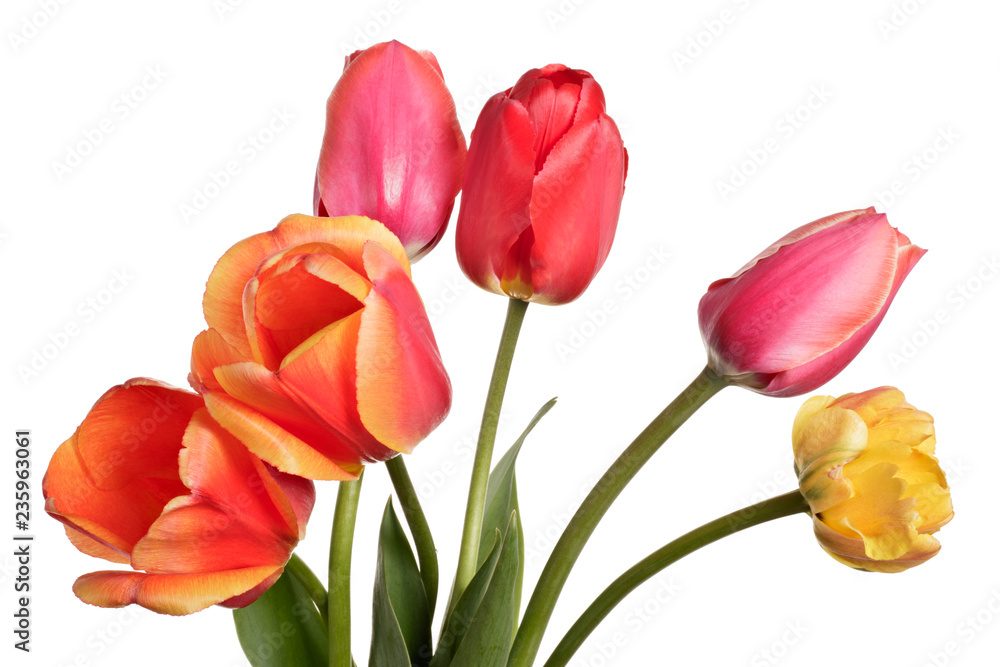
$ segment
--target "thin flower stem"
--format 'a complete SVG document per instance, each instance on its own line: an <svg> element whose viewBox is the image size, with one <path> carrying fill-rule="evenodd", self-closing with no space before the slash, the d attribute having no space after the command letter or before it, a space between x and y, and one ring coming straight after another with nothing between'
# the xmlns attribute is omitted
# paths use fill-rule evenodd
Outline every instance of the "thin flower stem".
<svg viewBox="0 0 1000 667"><path fill-rule="evenodd" d="M350 667L354 664L351 651L351 613L350 590L351 562L354 532L362 479L360 474L357 480L341 482L338 491L332 530L329 569L328 621L329 633L329 667Z"/></svg>
<svg viewBox="0 0 1000 667"><path fill-rule="evenodd" d="M518 337L528 304L528 302L510 298L505 322L484 409L480 432L474 459L459 556L458 566L449 604L449 613L461 597L476 571L480 537L490 468L502 403Z"/></svg>
<svg viewBox="0 0 1000 667"><path fill-rule="evenodd" d="M693 382L674 399L635 439L598 481L568 524L548 559L530 599L509 656L508 667L530 667L536 656L545 630L553 612L557 600L580 553L602 518L629 482L667 439L698 409L727 384L725 380L706 367Z"/></svg>
<svg viewBox="0 0 1000 667"><path fill-rule="evenodd" d="M419 502L419 498L405 465L402 454L386 462L387 467L392 483L400 502L405 517L415 542L420 572L431 617L433 617L437 597L439 574L436 550L428 522Z"/></svg>
<svg viewBox="0 0 1000 667"><path fill-rule="evenodd" d="M808 503L796 489L786 494L757 503L712 521L667 544L640 561L620 576L600 594L572 626L545 663L543 667L564 667L586 639L615 606L640 585L673 563L707 545L748 528L773 520L809 511Z"/></svg>
<svg viewBox="0 0 1000 667"><path fill-rule="evenodd" d="M284 569L301 584L315 604L324 622L328 624L328 597L326 589L316 575L309 567L297 554L293 553Z"/></svg>

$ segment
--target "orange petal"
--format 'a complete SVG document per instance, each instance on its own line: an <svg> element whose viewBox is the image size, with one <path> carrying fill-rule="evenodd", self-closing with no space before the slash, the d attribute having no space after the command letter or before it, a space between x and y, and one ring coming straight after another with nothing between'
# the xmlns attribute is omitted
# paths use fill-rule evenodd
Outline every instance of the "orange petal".
<svg viewBox="0 0 1000 667"><path fill-rule="evenodd" d="M365 428L357 409L357 401L355 357L358 346L358 333L365 315L359 312L330 327L302 345L287 357L279 374L282 384L328 428L336 440L337 449L325 449L334 460L353 461L382 461L394 456L395 452L385 447Z"/></svg>
<svg viewBox="0 0 1000 667"><path fill-rule="evenodd" d="M253 525L255 532L269 533L291 544L298 540L300 521L282 487L265 464L212 419L204 408L194 415L184 437L184 449L180 455L180 474L185 484L199 500L213 503L226 510L237 513L241 521L245 520ZM315 497L313 483L303 480L303 484L293 487L302 497L297 499L304 512L304 520L308 520Z"/></svg>
<svg viewBox="0 0 1000 667"><path fill-rule="evenodd" d="M273 230L244 239L228 250L218 262L209 277L203 302L205 317L210 327L218 330L223 339L246 359L253 358L244 320L243 299L244 290L262 263L281 250L315 242L332 244L343 251L345 263L356 272L363 273L361 250L366 241L375 240L387 248L410 271L406 254L399 240L380 223L361 216L348 216L336 218L319 218L303 215L292 215L287 217Z"/></svg>
<svg viewBox="0 0 1000 667"><path fill-rule="evenodd" d="M243 594L282 572L283 566L261 566L227 571L195 574L150 574L135 572L122 572L104 571L87 574L77 579L72 589L82 601L95 606L118 608L134 603L158 613L172 615L186 615L226 601Z"/></svg>
<svg viewBox="0 0 1000 667"><path fill-rule="evenodd" d="M96 487L111 490L129 484L141 478L177 479L177 459L184 431L192 415L203 403L199 396L153 380L134 379L108 391L95 405L77 431L77 449L83 464Z"/></svg>
<svg viewBox="0 0 1000 667"><path fill-rule="evenodd" d="M357 347L357 382L358 410L363 424L371 434L387 447L400 452L408 452L442 422L451 407L451 386L420 297L403 266L385 249L374 243L365 246L364 256L367 275L373 284L373 289L365 301Z"/></svg>
<svg viewBox="0 0 1000 667"><path fill-rule="evenodd" d="M128 556L170 499L188 493L178 476L177 463L183 426L202 401L197 395L174 389L152 380L136 379L111 389L100 399L73 436L61 445L54 454L43 481L46 511L65 524L72 543L84 553L117 562L128 562Z"/></svg>
<svg viewBox="0 0 1000 667"><path fill-rule="evenodd" d="M362 467L336 463L258 411L222 392L211 391L204 394L206 406L214 419L246 445L249 450L281 471L309 479L342 481L356 479Z"/></svg>
<svg viewBox="0 0 1000 667"><path fill-rule="evenodd" d="M253 517L240 516L238 507L232 508L201 499L193 495L177 498L170 502L144 538L139 541L133 550L131 564L134 569L154 574L184 574L206 572L215 572L268 565L283 566L290 555L294 540L290 543L282 536L269 531L267 526L256 525Z"/></svg>
<svg viewBox="0 0 1000 667"><path fill-rule="evenodd" d="M323 244L308 244L291 250L277 263L261 273L249 282L244 293L244 309L245 323L255 360L271 370L277 370L285 356L304 341L323 328L361 309L363 300L370 289L370 283L334 255L326 252L309 252L320 246L336 251L334 247Z"/></svg>
<svg viewBox="0 0 1000 667"><path fill-rule="evenodd" d="M195 339L192 348L191 371L191 383L200 393L204 390L219 390L221 387L215 377L214 370L218 367L248 361L219 334L215 329L209 329L199 334Z"/></svg>

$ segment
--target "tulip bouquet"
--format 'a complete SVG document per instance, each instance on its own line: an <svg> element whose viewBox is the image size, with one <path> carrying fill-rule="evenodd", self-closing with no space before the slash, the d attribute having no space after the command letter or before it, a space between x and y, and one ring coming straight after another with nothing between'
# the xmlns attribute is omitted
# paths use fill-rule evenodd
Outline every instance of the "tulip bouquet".
<svg viewBox="0 0 1000 667"><path fill-rule="evenodd" d="M728 385L782 398L812 392L843 370L872 337L907 275L925 253L872 209L837 213L800 227L775 242L732 275L709 285L696 313L708 356L705 368L625 449L587 496L555 545L521 613L525 561L515 471L517 456L531 430L553 405L544 405L514 445L494 464L494 447L507 379L528 303L567 304L583 294L608 257L616 230L628 167L627 154L600 87L589 73L555 64L529 72L485 104L467 146L436 57L391 41L353 54L331 95L314 188L314 215L289 215L275 227L235 243L211 270L202 302L207 328L193 340L188 392L151 379L132 379L107 391L53 456L44 481L45 506L80 552L130 567L81 575L72 589L86 603L106 607L137 604L161 614L186 615L216 605L233 608L240 643L252 665L353 665L360 649L351 646L351 561L356 509L366 467L383 463L395 488L381 521L368 665L384 667L525 667L536 663L543 634L575 562L604 514L647 461L698 408ZM582 613L544 664L561 666L626 594L675 561L718 539L767 521L805 512L823 549L842 564L867 571L899 572L931 558L940 546L933 534L953 516L948 486L936 459L933 421L894 388L884 387L838 397L814 396L804 403L791 429L798 489L731 513L669 542L620 575ZM455 232L458 263L473 283L509 301L474 458L457 565L448 598L439 600L439 570L432 532L403 462L449 413L453 391L420 296L412 280L411 265L441 241L459 191L463 191ZM295 554L315 503L315 483L339 483L326 584ZM436 610L443 620L433 633Z"/></svg>

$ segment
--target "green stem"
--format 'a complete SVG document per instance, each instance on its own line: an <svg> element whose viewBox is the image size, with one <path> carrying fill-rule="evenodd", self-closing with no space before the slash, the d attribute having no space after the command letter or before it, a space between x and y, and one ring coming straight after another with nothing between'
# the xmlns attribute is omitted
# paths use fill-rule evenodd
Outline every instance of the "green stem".
<svg viewBox="0 0 1000 667"><path fill-rule="evenodd" d="M488 480L498 423L515 348L528 303L517 299L510 299L485 405L473 466L459 555L458 567L449 605L449 613L458 601L474 575L476 570Z"/></svg>
<svg viewBox="0 0 1000 667"><path fill-rule="evenodd" d="M401 455L386 462L387 468L405 517L415 542L421 578L425 591L431 617L433 617L437 597L439 576L436 550L429 525L420 504L418 496Z"/></svg>
<svg viewBox="0 0 1000 667"><path fill-rule="evenodd" d="M293 553L284 570L292 575L303 587L314 602L324 622L328 624L328 597L326 589L316 575L298 555Z"/></svg>
<svg viewBox="0 0 1000 667"><path fill-rule="evenodd" d="M706 367L693 382L674 399L635 439L598 481L568 524L553 550L541 574L527 607L508 659L508 667L529 667L537 654L544 633L558 598L579 555L601 519L629 482L667 439L698 409L728 383Z"/></svg>
<svg viewBox="0 0 1000 667"><path fill-rule="evenodd" d="M360 474L357 480L340 482L336 504L331 539L329 570L328 620L329 634L329 667L350 667L354 664L351 652L351 616L350 585L353 538L362 479Z"/></svg>
<svg viewBox="0 0 1000 667"><path fill-rule="evenodd" d="M615 606L640 585L673 563L701 548L718 540L746 529L769 521L804 512L810 512L808 504L799 491L795 491L763 501L714 520L686 534L655 551L625 572L603 591L578 619L563 638L543 667L564 667L586 639Z"/></svg>

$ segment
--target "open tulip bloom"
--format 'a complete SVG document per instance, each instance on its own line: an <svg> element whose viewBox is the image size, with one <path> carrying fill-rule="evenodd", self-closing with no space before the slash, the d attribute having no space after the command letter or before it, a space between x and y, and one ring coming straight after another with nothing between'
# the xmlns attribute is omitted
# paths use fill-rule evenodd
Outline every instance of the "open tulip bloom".
<svg viewBox="0 0 1000 667"><path fill-rule="evenodd" d="M615 499L674 432L719 390L734 384L776 398L813 392L842 372L871 339L923 251L872 208L829 215L786 234L730 277L711 283L698 306L697 319L708 356L704 370L625 447L566 526L520 612L525 563L515 476L517 458L532 428L555 404L549 401L494 466L493 453L506 385L528 302L563 305L579 297L596 278L611 249L623 199L628 156L597 81L588 72L554 64L530 71L485 103L468 150L436 57L393 41L354 53L330 97L315 186L314 216L294 214L233 245L210 271L202 304L207 327L191 344L190 392L148 379L133 379L106 392L52 457L43 485L47 513L62 523L72 545L86 554L130 568L81 574L72 589L85 603L109 608L135 604L166 615L190 614L214 606L232 607L240 644L254 665L356 665L359 648L350 643L353 537L364 470L384 464L395 490L380 521L368 665L375 667L526 667L535 663L545 630L575 562ZM889 386L839 397L817 396L806 400L791 428L798 488L729 514L668 542L611 581L558 643L545 666L565 666L584 640L626 595L662 569L714 541L767 521L795 514L808 515L823 551L850 568L887 573L910 569L939 553L937 531L953 517L949 488L936 458L933 420ZM457 565L447 602L438 606L439 570L431 529L402 459L420 454L451 408L451 384L409 264L438 244L464 183L456 234L458 262L472 283L509 299L472 465ZM338 483L325 585L293 551L305 535L318 483ZM817 549L816 569L834 564ZM442 611L440 632L432 632L436 610Z"/></svg>

